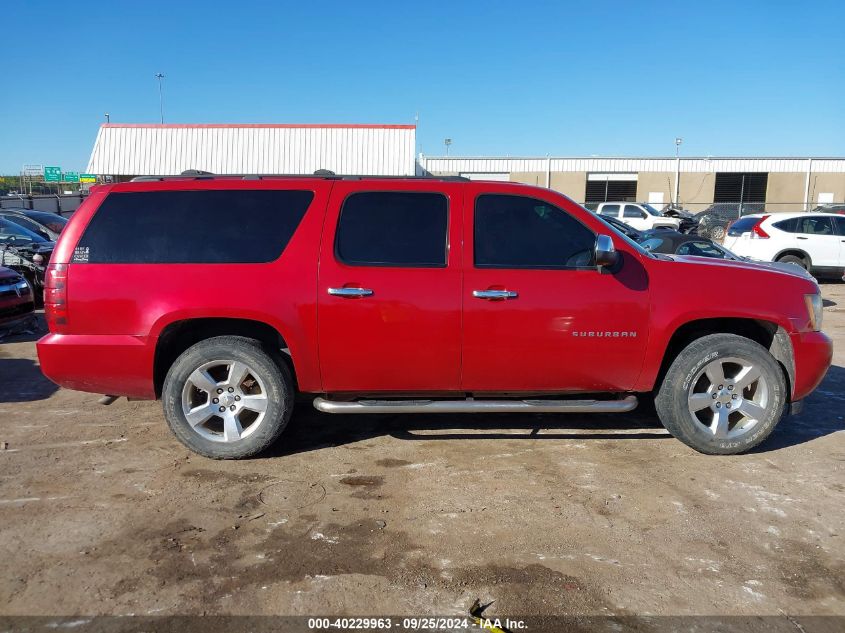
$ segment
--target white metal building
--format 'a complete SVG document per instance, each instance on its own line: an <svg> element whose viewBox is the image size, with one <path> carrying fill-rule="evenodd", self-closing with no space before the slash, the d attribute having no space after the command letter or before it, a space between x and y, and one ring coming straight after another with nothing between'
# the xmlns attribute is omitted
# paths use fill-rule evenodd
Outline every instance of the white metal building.
<svg viewBox="0 0 845 633"><path fill-rule="evenodd" d="M187 169L203 170L218 174L309 174L318 169L327 169L339 174L362 174L398 176L415 174L415 140L416 129L414 125L352 125L338 124L316 125L275 124L132 124L108 123L100 127L87 168L87 173L121 178L145 175L176 175Z"/></svg>

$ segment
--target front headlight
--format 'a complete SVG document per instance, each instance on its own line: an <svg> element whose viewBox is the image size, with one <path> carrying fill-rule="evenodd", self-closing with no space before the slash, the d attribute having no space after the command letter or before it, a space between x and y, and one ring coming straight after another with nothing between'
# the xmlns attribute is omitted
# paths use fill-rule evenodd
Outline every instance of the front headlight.
<svg viewBox="0 0 845 633"><path fill-rule="evenodd" d="M805 303L807 308L809 319L809 324L813 331L820 331L822 326L823 314L823 301L820 294L809 294L805 296Z"/></svg>

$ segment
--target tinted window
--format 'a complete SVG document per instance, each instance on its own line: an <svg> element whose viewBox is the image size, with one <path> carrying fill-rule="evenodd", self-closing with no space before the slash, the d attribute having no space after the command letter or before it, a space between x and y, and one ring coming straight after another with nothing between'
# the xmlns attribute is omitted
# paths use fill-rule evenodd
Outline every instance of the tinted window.
<svg viewBox="0 0 845 633"><path fill-rule="evenodd" d="M826 235L832 235L833 232L830 218L822 216L807 216L799 218L799 220L797 232L805 234Z"/></svg>
<svg viewBox="0 0 845 633"><path fill-rule="evenodd" d="M336 241L336 253L339 260L352 265L378 266L433 267L446 265L448 211L448 202L444 195L437 193L409 192L364 192L350 195L343 204L338 225Z"/></svg>
<svg viewBox="0 0 845 633"><path fill-rule="evenodd" d="M171 191L110 194L97 211L76 248L73 261L97 263L257 263L273 261L280 256L313 199L313 191L247 190L225 190L221 191Z"/></svg>
<svg viewBox="0 0 845 633"><path fill-rule="evenodd" d="M19 244L37 242L45 242L45 240L39 235L16 223L0 218L0 243L5 244Z"/></svg>
<svg viewBox="0 0 845 633"><path fill-rule="evenodd" d="M606 215L614 217L618 217L619 209L620 209L620 205L611 204L613 205L605 205L601 208L600 215Z"/></svg>
<svg viewBox="0 0 845 633"><path fill-rule="evenodd" d="M845 217L838 217L833 219L836 227L836 231L838 235L845 236Z"/></svg>
<svg viewBox="0 0 845 633"><path fill-rule="evenodd" d="M796 232L798 226L799 218L790 218L792 219L783 220L773 223L773 226L783 231L792 233Z"/></svg>
<svg viewBox="0 0 845 633"><path fill-rule="evenodd" d="M56 223L63 225L67 223L67 219L57 214L41 211L30 210L25 212L26 216L43 224L48 225L52 223Z"/></svg>
<svg viewBox="0 0 845 633"><path fill-rule="evenodd" d="M572 268L590 266L596 235L564 211L544 201L526 197L506 195L481 195L477 200L475 208L474 241L475 245L474 259L476 267L505 268Z"/></svg>
<svg viewBox="0 0 845 633"><path fill-rule="evenodd" d="M25 216L15 215L3 215L4 218L8 220L40 235L43 230L41 226L37 223Z"/></svg>
<svg viewBox="0 0 845 633"><path fill-rule="evenodd" d="M628 218L642 218L646 215L641 209L636 206L630 205L625 205L623 213L623 217Z"/></svg>
<svg viewBox="0 0 845 633"><path fill-rule="evenodd" d="M754 217L745 217L734 222L729 226L728 234L732 236L736 236L746 232L750 232L753 228L760 220L760 218Z"/></svg>

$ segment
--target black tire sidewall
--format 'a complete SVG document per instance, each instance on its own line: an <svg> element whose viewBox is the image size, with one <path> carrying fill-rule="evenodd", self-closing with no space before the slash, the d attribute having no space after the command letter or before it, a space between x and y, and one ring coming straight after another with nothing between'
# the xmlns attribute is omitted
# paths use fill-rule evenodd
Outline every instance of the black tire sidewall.
<svg viewBox="0 0 845 633"><path fill-rule="evenodd" d="M764 441L782 418L787 400L786 383L781 367L766 349L754 341L737 335L725 334L704 336L690 344L675 358L662 383L655 402L659 418L672 435L697 451L709 454L735 454L745 452ZM705 365L717 358L737 357L749 361L760 369L768 383L770 403L764 420L759 421L750 432L737 438L715 439L703 426L693 420L688 407L688 395L691 382Z"/></svg>
<svg viewBox="0 0 845 633"><path fill-rule="evenodd" d="M264 450L277 439L289 421L294 401L292 383L287 367L282 363L277 363L255 340L242 337L227 336L208 339L195 344L178 357L169 370L165 379L162 392L162 399L165 416L171 430L178 440L194 452L215 459L234 459L252 456ZM250 366L258 373L267 391L268 403L264 418L259 428L249 435L236 442L216 442L205 438L195 432L185 418L181 405L182 390L187 379L194 370L205 363L221 359L241 361Z"/></svg>
<svg viewBox="0 0 845 633"><path fill-rule="evenodd" d="M785 263L792 263L797 265L806 270L808 269L807 263L804 259L793 255L786 255L777 260L778 262Z"/></svg>

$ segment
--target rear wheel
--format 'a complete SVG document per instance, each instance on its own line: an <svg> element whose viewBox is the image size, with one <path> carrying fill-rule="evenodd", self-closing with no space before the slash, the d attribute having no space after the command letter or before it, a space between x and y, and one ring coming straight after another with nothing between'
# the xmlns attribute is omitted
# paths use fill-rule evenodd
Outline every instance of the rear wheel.
<svg viewBox="0 0 845 633"><path fill-rule="evenodd" d="M257 341L245 337L221 336L201 341L184 352L172 365L164 381L162 397L165 416L174 435L191 450L205 456L217 459L233 459L246 457L259 453L275 441L286 426L293 408L294 392L287 367L274 361Z"/></svg>
<svg viewBox="0 0 845 633"><path fill-rule="evenodd" d="M718 241L723 240L726 234L725 227L721 226L713 226L709 231L709 236L711 240Z"/></svg>
<svg viewBox="0 0 845 633"><path fill-rule="evenodd" d="M747 451L765 440L783 416L786 399L786 383L779 364L764 347L746 338L730 334L716 334L703 337L691 343L675 358L660 387L655 403L660 420L672 435L697 451L708 454L735 454Z"/></svg>
<svg viewBox="0 0 845 633"><path fill-rule="evenodd" d="M809 266L808 262L804 258L794 255L785 255L781 257L776 261L783 263L792 263L797 265L806 270L808 270Z"/></svg>

